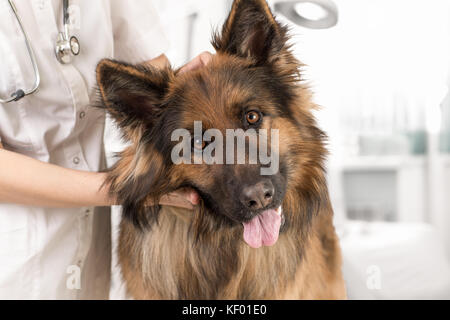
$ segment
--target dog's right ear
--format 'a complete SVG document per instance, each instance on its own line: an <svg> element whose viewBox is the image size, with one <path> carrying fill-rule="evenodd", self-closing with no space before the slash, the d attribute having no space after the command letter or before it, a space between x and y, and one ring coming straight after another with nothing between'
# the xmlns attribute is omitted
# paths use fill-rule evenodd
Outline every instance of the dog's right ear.
<svg viewBox="0 0 450 320"><path fill-rule="evenodd" d="M266 1L267 0L234 0L230 13L223 26L221 34L215 34L212 44L217 51L250 59L258 64L261 64L273 61L286 46L287 37L286 36L287 29L276 21Z"/></svg>
<svg viewBox="0 0 450 320"><path fill-rule="evenodd" d="M159 70L148 67L140 66L135 66L112 60L104 59L99 62L96 71L97 79L102 105L112 116L130 139L136 138L134 135L141 129L152 125L159 114L161 110L161 103L166 92L170 78L170 73L166 70Z"/></svg>

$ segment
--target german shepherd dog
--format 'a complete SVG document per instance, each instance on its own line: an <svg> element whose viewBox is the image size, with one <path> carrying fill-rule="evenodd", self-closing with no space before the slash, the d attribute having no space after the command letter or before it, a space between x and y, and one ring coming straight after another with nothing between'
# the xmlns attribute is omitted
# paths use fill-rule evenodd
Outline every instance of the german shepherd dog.
<svg viewBox="0 0 450 320"><path fill-rule="evenodd" d="M206 67L183 73L168 67L162 70L105 59L98 64L97 73L101 105L115 120L130 143L114 167L109 170L110 191L123 204L118 253L122 272L129 294L137 299L346 299L344 282L342 277L340 249L332 222L333 213L329 198L324 168L326 136L316 125L312 112L316 107L311 100L311 93L300 77L301 65L290 51L286 27L277 22L265 0L235 0L221 33L214 35L212 43L217 53ZM176 143L170 139L173 131L180 128L193 131L194 121L202 121L203 129L214 128L224 133L228 129L276 129L279 133L279 169L273 175L261 175L260 170L265 164L173 164L171 153ZM182 187L189 187L197 190L201 200L195 211L165 206L150 207L145 204ZM194 141L192 148L203 148L205 143Z"/></svg>

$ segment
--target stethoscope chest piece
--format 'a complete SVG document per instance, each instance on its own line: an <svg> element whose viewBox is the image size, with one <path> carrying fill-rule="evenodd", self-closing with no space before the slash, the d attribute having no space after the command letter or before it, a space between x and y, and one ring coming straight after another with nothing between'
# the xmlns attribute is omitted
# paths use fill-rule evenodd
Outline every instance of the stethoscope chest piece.
<svg viewBox="0 0 450 320"><path fill-rule="evenodd" d="M80 45L78 39L74 36L69 36L69 25L68 27L69 19L69 12L68 14L69 0L63 0L63 19L64 31L58 33L58 35L55 46L55 51L56 57L59 62L63 64L68 64L72 62L72 57L78 55L80 52Z"/></svg>
<svg viewBox="0 0 450 320"><path fill-rule="evenodd" d="M75 36L71 36L70 39L67 39L67 35L62 32L59 32L55 47L55 53L58 61L63 64L68 64L72 62L72 57L78 55L80 52L80 45L78 40Z"/></svg>

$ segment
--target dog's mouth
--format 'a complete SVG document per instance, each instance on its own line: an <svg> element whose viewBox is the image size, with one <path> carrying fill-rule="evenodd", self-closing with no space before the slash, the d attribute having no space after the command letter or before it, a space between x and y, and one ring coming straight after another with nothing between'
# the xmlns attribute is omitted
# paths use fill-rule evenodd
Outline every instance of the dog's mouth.
<svg viewBox="0 0 450 320"><path fill-rule="evenodd" d="M280 228L284 222L284 218L282 214L281 206L276 209L270 209L263 211L248 221L242 222L244 229L243 236L244 240L250 247L255 248L259 248L262 246L270 246L274 245L277 241L279 236Z"/></svg>
<svg viewBox="0 0 450 320"><path fill-rule="evenodd" d="M233 223L238 223L243 225L243 239L251 248L259 248L263 246L272 246L277 242L280 232L285 223L285 217L282 212L281 202L271 207L256 214L251 214L249 211L244 220L236 220L236 218L228 217L229 221ZM210 195L202 191L194 185L187 186L195 190L205 202L206 206L214 211L218 211L221 209L213 207L214 202Z"/></svg>

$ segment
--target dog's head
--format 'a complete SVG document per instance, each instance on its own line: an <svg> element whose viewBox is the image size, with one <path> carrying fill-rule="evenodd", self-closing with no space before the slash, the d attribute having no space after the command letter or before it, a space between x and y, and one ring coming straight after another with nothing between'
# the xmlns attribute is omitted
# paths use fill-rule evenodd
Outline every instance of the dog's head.
<svg viewBox="0 0 450 320"><path fill-rule="evenodd" d="M272 244L276 240L281 221L279 208L282 204L286 225L307 224L326 194L322 165L324 155L323 134L315 125L309 91L301 84L299 72L300 65L289 50L286 28L276 22L265 0L236 0L220 35L214 37L213 44L217 53L206 67L181 74L169 68L158 70L142 66L134 66L111 60L103 60L98 65L97 74L102 104L122 128L125 136L132 142L110 174L112 190L124 204L124 215L139 225L146 225L155 215L155 211L146 210L144 204L149 198L158 199L161 195L186 186L194 188L201 195L208 219L218 225L245 225L245 240L251 245ZM234 147L227 148L230 138L230 128L235 133L256 134L256 141L249 136L244 137L244 149L238 147L238 138ZM235 151L235 157L231 163L226 158L230 151ZM251 150L256 146L257 157L251 160ZM212 163L205 160L205 153L213 157ZM261 153L264 143L269 152ZM270 156L264 160L260 154ZM174 154L182 159L174 159Z"/></svg>

